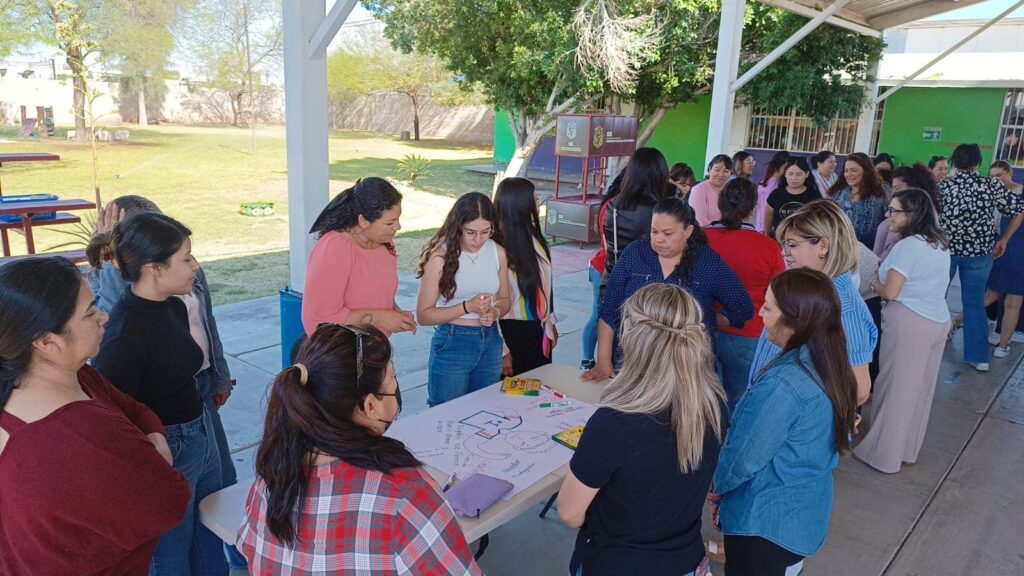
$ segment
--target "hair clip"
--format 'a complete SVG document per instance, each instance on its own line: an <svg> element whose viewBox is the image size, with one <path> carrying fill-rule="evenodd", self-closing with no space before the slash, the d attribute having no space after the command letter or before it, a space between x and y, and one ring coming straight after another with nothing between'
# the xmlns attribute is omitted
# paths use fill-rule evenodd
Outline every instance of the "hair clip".
<svg viewBox="0 0 1024 576"><path fill-rule="evenodd" d="M300 373L300 384L306 385L308 381L308 370L302 363L297 363L292 366L298 369Z"/></svg>

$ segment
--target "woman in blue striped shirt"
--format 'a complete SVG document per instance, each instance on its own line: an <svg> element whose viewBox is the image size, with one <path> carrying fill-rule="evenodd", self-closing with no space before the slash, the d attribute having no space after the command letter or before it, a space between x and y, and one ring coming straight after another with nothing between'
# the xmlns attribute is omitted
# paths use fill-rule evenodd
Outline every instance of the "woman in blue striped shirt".
<svg viewBox="0 0 1024 576"><path fill-rule="evenodd" d="M838 205L830 200L818 200L804 206L777 226L777 234L788 268L807 268L823 272L831 278L840 298L842 323L846 337L848 357L857 381L857 404L861 405L868 400L871 388L869 366L878 338L878 333L867 307L854 283L859 257L858 242L850 220ZM761 333L751 370L751 381L755 380L763 368L778 356L782 350Z"/></svg>

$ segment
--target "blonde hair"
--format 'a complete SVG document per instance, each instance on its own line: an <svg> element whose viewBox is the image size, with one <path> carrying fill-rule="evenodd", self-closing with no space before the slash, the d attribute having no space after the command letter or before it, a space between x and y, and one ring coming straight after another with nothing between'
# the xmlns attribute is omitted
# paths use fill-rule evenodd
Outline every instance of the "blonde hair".
<svg viewBox="0 0 1024 576"><path fill-rule="evenodd" d="M714 369L714 357L710 340L703 326L701 308L695 299L682 288L669 284L651 284L640 289L623 304L620 339L624 361L622 369L602 394L602 405L620 412L639 414L655 414L671 409L671 424L676 437L679 466L683 473L694 471L701 466L707 427L711 427L717 439L721 442L723 425L721 412L725 394Z"/></svg>
<svg viewBox="0 0 1024 576"><path fill-rule="evenodd" d="M855 272L859 265L859 253L858 242L851 221L835 201L823 199L808 203L780 223L776 232L776 237L779 242L783 242L786 234L790 232L809 240L818 239L828 239L829 245L822 271L832 279L848 272Z"/></svg>

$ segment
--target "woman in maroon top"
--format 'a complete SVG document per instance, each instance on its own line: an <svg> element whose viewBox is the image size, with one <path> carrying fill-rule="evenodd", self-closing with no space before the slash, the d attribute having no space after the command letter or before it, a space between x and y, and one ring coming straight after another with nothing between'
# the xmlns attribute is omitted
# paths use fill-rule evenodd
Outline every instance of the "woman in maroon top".
<svg viewBox="0 0 1024 576"><path fill-rule="evenodd" d="M182 520L190 494L186 480L170 466L171 456L160 420L147 408L120 392L84 362L97 353L107 317L95 307L95 297L76 267L66 259L36 257L0 266L0 425L0 574L145 575L159 536Z"/></svg>

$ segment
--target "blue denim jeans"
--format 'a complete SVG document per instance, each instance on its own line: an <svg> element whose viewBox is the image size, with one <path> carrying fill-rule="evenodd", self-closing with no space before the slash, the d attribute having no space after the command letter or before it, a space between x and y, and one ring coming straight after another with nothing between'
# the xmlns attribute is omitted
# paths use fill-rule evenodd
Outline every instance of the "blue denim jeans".
<svg viewBox="0 0 1024 576"><path fill-rule="evenodd" d="M719 330L716 335L717 345L716 355L721 369L721 376L722 384L727 394L727 404L730 415L740 398L746 391L749 381L749 376L757 345L759 339L745 337L723 332Z"/></svg>
<svg viewBox="0 0 1024 576"><path fill-rule="evenodd" d="M222 540L198 521L198 504L203 498L219 489L222 483L219 456L209 415L205 410L203 416L190 422L165 427L168 442L173 459L173 466L188 480L192 494L185 517L179 525L162 535L159 541L149 569L150 576L225 576L229 573Z"/></svg>
<svg viewBox="0 0 1024 576"><path fill-rule="evenodd" d="M432 338L428 363L428 405L434 406L496 383L501 378L501 368L503 341L498 329L499 324L495 323L489 327L471 327L448 324L437 326Z"/></svg>
<svg viewBox="0 0 1024 576"><path fill-rule="evenodd" d="M989 275L993 265L992 255L972 257L959 257L955 256L951 257L950 278L951 282L959 269L961 288L961 297L964 320L963 327L964 353L964 361L971 363L989 363L988 325L984 307L984 297Z"/></svg>
<svg viewBox="0 0 1024 576"><path fill-rule="evenodd" d="M595 360L595 351L598 339L598 325L600 306L601 302L600 295L600 284L602 276L596 269L590 267L588 273L588 279L592 289L592 308L590 316L585 325L582 332L582 360L587 361L591 361Z"/></svg>

